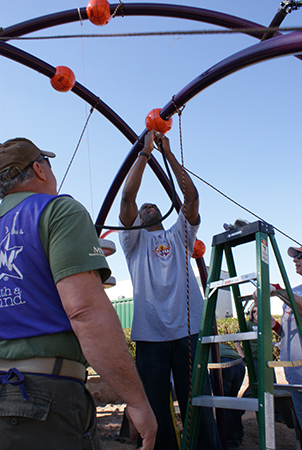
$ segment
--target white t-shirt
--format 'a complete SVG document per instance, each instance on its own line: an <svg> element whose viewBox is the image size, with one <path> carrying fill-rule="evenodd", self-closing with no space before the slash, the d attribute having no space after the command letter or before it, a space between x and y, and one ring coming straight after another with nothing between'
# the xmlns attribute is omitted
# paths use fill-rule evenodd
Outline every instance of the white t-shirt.
<svg viewBox="0 0 302 450"><path fill-rule="evenodd" d="M302 345L301 340L294 315L293 310L285 304L283 306L282 327L280 359L283 361L294 361L302 359ZM302 366L295 367L288 367L284 368L285 373L288 383L293 384L302 384ZM302 284L292 289L294 294L302 297Z"/></svg>
<svg viewBox="0 0 302 450"><path fill-rule="evenodd" d="M180 212L177 221L170 229L149 232L144 229L119 231L120 242L124 252L133 284L134 308L134 313L132 329L132 341L167 341L179 339L188 335L187 305L187 285L186 280L184 214ZM188 273L189 277L190 319L190 329L192 335L199 332L203 302L201 292L189 261ZM199 225L193 226L187 223L188 258L192 256L194 242ZM133 225L139 225L140 221L138 216Z"/></svg>

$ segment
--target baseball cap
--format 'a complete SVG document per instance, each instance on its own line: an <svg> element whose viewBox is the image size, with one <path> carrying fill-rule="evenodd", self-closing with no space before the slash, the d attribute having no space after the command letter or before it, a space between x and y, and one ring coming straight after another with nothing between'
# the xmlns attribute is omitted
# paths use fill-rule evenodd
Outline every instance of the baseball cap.
<svg viewBox="0 0 302 450"><path fill-rule="evenodd" d="M298 254L302 252L302 246L300 247L296 247L298 248L293 247L289 247L287 252L290 257L295 258Z"/></svg>
<svg viewBox="0 0 302 450"><path fill-rule="evenodd" d="M13 178L20 173L25 169L32 163L39 158L40 155L52 158L56 156L53 152L48 152L40 149L34 144L30 140L23 138L14 138L7 141L0 145L0 173L9 169L10 169L7 175L7 179Z"/></svg>

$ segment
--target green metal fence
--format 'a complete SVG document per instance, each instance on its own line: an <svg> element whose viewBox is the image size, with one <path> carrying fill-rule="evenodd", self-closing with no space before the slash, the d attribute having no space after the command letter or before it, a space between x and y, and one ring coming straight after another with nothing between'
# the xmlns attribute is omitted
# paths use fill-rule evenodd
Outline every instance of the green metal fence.
<svg viewBox="0 0 302 450"><path fill-rule="evenodd" d="M131 328L132 326L133 312L134 304L133 306L133 301L132 297L127 299L123 298L121 299L113 300L111 301L113 305L113 306L117 313L122 326L122 328Z"/></svg>

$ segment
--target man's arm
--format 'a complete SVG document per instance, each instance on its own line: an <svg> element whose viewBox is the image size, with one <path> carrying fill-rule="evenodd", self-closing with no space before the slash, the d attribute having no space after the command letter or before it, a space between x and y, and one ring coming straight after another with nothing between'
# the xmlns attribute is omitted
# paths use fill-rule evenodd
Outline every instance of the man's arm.
<svg viewBox="0 0 302 450"><path fill-rule="evenodd" d="M244 354L242 348L239 342L238 341L234 341L234 345L239 355L243 358L246 356Z"/></svg>
<svg viewBox="0 0 302 450"><path fill-rule="evenodd" d="M298 310L299 313L302 318L302 297L297 295L293 293L294 299L295 299ZM257 291L255 290L252 295L256 305L257 305ZM285 298L289 300L287 295L284 295Z"/></svg>
<svg viewBox="0 0 302 450"><path fill-rule="evenodd" d="M156 420L148 401L134 364L128 350L122 329L117 315L103 288L102 282L97 272L84 272L61 279L56 285L65 311L70 321L72 327L80 343L83 352L88 362L104 379L121 398L128 404L127 412L135 427L143 439L143 449L153 449L155 442L157 427Z"/></svg>
<svg viewBox="0 0 302 450"><path fill-rule="evenodd" d="M146 167L148 159L145 155L140 155L132 167L127 177L122 194L121 204L120 209L120 219L124 226L128 227L132 225L134 221L138 214L138 210L136 202L136 197L141 184L142 176ZM153 130L146 134L144 144L143 152L147 154L147 155L151 155L153 149L154 131Z"/></svg>
<svg viewBox="0 0 302 450"><path fill-rule="evenodd" d="M182 192L185 196L186 202L186 218L191 225L197 225L199 222L199 199L198 192L188 173L184 170L175 157L170 148L169 139L164 135L158 132L155 136L155 141L157 145L160 138L162 142L163 150L170 165L177 180L179 186ZM185 213L184 209L184 205L182 205L182 212Z"/></svg>

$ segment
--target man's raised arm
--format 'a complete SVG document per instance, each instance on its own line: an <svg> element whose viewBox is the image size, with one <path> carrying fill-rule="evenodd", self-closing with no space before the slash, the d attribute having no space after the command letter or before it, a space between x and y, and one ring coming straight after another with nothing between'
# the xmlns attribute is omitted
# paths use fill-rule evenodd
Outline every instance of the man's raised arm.
<svg viewBox="0 0 302 450"><path fill-rule="evenodd" d="M127 177L122 194L121 204L120 211L120 219L124 226L128 227L132 225L138 213L138 210L136 202L136 197L141 184L142 176L144 172L148 159L152 152L153 148L154 130L153 130L146 134L144 144L143 152L148 156L143 155L140 155L132 167Z"/></svg>
<svg viewBox="0 0 302 450"><path fill-rule="evenodd" d="M158 146L160 138L161 139L163 150L170 165L177 180L179 186L182 192L185 196L186 202L186 217L188 221L191 225L195 225L199 223L199 199L198 192L193 182L188 174L182 167L179 163L174 155L171 151L170 147L169 140L166 136L160 133L155 133L155 141ZM182 212L185 213L184 209L184 205L182 205Z"/></svg>

